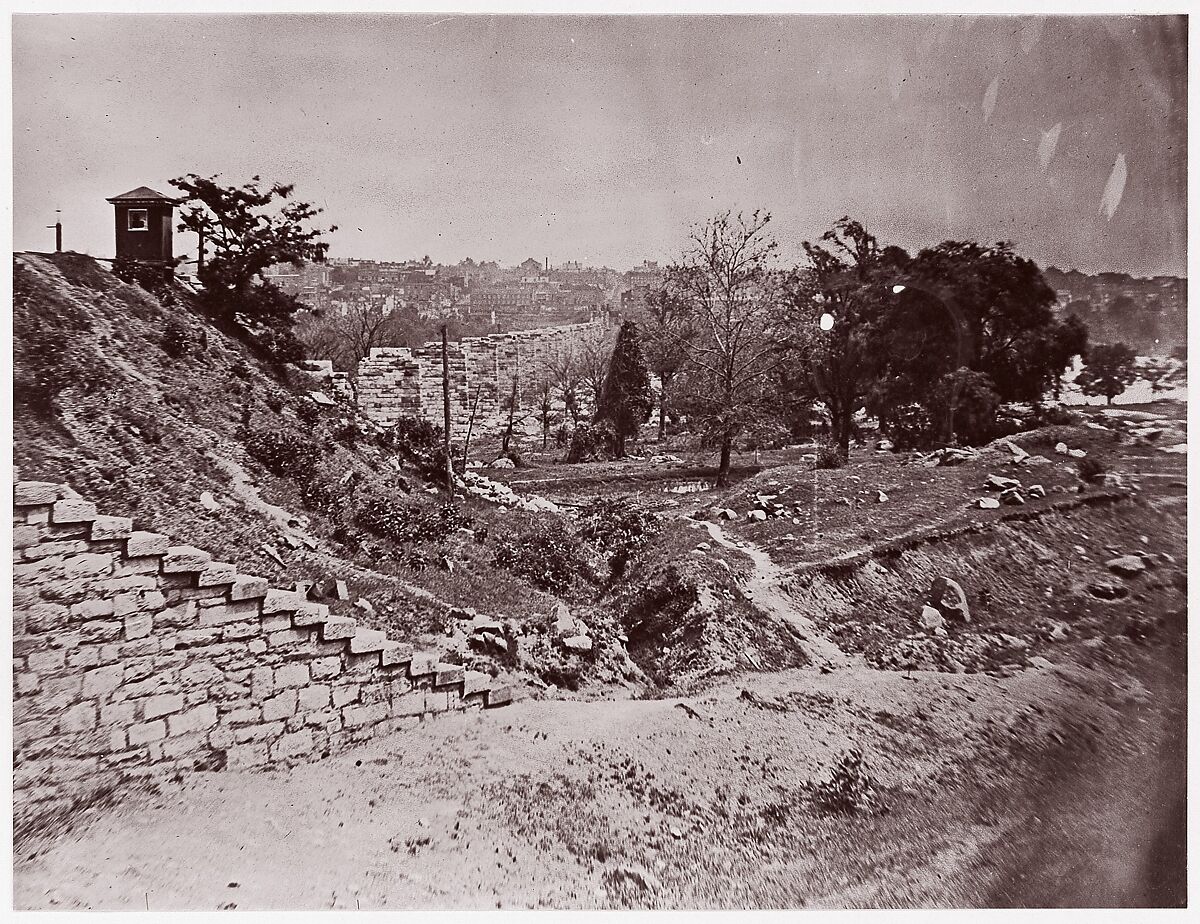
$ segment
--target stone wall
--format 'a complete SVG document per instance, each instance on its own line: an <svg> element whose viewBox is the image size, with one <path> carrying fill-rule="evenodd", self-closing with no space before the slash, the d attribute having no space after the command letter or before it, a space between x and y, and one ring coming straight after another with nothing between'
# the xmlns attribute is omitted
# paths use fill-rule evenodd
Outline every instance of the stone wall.
<svg viewBox="0 0 1200 924"><path fill-rule="evenodd" d="M604 338L612 329L606 319L582 323L463 339L448 345L452 429L455 440L464 438L473 406L478 397L473 433L496 432L505 426L507 415L503 408L511 393L516 378L518 408L530 408L547 364L555 355L577 349L589 338ZM391 425L401 416L420 416L440 425L443 420L441 342L431 342L420 348L375 348L359 364L357 372L357 400L363 413L378 424Z"/></svg>
<svg viewBox="0 0 1200 924"><path fill-rule="evenodd" d="M73 805L94 790L132 777L308 761L444 711L509 703L511 690L485 674L469 671L360 626L297 593L269 588L265 579L245 575L193 547L173 545L165 535L134 531L129 518L98 515L93 505L52 482L21 482L14 490L14 785L16 818Z"/></svg>

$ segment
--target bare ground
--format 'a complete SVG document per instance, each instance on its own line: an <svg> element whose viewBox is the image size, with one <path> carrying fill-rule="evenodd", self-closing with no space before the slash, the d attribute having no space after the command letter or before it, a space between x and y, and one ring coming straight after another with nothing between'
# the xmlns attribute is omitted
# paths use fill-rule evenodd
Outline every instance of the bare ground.
<svg viewBox="0 0 1200 924"><path fill-rule="evenodd" d="M67 836L24 844L18 853L14 893L17 908L194 909L469 907L877 907L1174 904L1181 899L1182 846L1172 841L1183 782L1159 757L1178 731L1179 698L1150 692L1131 675L1066 668L1026 671L1009 678L847 669L825 674L810 670L747 676L688 701L690 713L673 700L520 703L508 710L454 716L335 759L285 772L200 775L82 818ZM841 747L862 747L883 790L886 809L871 815L825 815L809 795ZM1138 656L1158 659L1179 648L1165 646Z"/></svg>

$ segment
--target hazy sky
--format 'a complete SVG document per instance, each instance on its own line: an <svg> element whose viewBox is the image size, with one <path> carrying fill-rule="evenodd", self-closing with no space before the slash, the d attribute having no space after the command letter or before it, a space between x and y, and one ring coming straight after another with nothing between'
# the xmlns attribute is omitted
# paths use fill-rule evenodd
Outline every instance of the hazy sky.
<svg viewBox="0 0 1200 924"><path fill-rule="evenodd" d="M104 198L144 184L172 194L167 179L188 172L291 182L337 226L330 255L386 259L570 259L625 268L644 258L670 260L690 224L725 209L770 209L787 259L845 213L862 220L884 241L915 249L947 238L1009 241L1043 264L1144 274L1186 272L1186 27L1182 19L1128 18L734 17L672 18L62 15L14 18L14 247L51 249L55 208L62 208L66 248L112 255L111 207Z"/></svg>

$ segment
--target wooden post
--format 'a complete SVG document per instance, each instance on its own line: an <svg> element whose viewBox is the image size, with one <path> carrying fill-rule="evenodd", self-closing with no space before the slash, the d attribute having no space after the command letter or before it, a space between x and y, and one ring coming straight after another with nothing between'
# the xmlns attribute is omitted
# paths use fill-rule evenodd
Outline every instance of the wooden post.
<svg viewBox="0 0 1200 924"><path fill-rule="evenodd" d="M55 231L55 253L62 253L62 226L61 219L57 217L62 211L56 209L56 224L52 226L47 226L48 228L52 227Z"/></svg>
<svg viewBox="0 0 1200 924"><path fill-rule="evenodd" d="M448 361L448 322L444 321L441 326L441 345L443 400L445 473L447 490L452 497L454 485L450 435L451 423L449 366Z"/></svg>

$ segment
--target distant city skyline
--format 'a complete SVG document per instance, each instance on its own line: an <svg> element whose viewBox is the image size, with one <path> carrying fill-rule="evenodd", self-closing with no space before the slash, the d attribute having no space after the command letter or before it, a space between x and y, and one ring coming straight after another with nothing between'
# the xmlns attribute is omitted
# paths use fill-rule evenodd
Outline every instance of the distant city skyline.
<svg viewBox="0 0 1200 924"><path fill-rule="evenodd" d="M860 219L884 242L915 250L946 239L1007 240L1041 265L1091 272L1186 275L1186 21L1181 17L636 17L68 15L13 18L14 248L51 250L56 209L62 209L65 247L104 256L112 254L112 212L105 198L145 184L171 194L168 178L190 172L295 183L297 196L324 208L321 224L337 224L329 255L378 260L430 259L449 265L467 257L515 265L529 257L626 270L648 259L666 263L678 256L689 226L723 210L771 210L784 261L801 260L800 241L814 239L844 214ZM176 250L194 254L194 244L181 235Z"/></svg>

